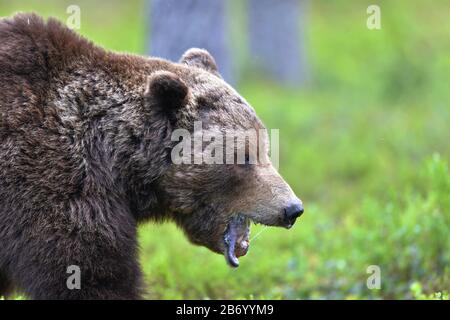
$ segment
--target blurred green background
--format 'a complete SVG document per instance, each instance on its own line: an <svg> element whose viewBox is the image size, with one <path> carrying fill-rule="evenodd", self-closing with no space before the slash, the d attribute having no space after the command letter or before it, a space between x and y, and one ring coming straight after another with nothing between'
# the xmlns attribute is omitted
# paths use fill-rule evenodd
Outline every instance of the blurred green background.
<svg viewBox="0 0 450 320"><path fill-rule="evenodd" d="M233 27L233 46L238 64L245 72L236 87L253 106L268 128L280 128L280 171L305 203L306 211L292 230L266 228L252 243L249 254L241 259L241 266L235 270L229 268L221 256L190 244L175 226L146 224L140 228L141 261L147 286L146 299L233 299L237 298L348 299L382 298L386 299L447 298L450 287L450 177L448 162L450 152L450 1L341 1L314 0L309 3L306 25L306 45L310 75L308 83L300 88L287 88L244 68L248 57L245 38L239 31L245 23L242 12L246 8L237 1L230 1L230 8L237 20ZM146 22L144 1L62 1L0 0L0 16L9 16L18 11L33 11L45 16L56 16L66 21L66 7L72 3L81 6L81 33L96 43L109 49L145 54ZM382 8L382 31L369 31L366 27L366 7L375 2ZM381 290L368 290L366 268L377 264L381 270ZM263 227L252 227L252 233L257 234Z"/></svg>

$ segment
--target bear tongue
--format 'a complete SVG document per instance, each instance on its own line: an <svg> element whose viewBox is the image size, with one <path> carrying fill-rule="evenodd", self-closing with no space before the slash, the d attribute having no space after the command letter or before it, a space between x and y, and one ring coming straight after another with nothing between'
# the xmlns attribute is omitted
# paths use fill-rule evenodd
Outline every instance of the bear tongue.
<svg viewBox="0 0 450 320"><path fill-rule="evenodd" d="M233 267L239 267L239 262L238 257L245 255L247 253L249 245L249 220L245 217L241 215L235 215L231 220L228 225L224 235L225 250L224 255L229 265Z"/></svg>

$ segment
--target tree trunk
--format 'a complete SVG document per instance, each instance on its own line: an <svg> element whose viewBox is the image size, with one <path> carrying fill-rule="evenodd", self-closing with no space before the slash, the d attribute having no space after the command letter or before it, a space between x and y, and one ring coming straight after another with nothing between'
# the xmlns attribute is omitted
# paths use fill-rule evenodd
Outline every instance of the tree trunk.
<svg viewBox="0 0 450 320"><path fill-rule="evenodd" d="M306 5L306 0L249 0L249 20L251 57L258 68L261 68L276 80L284 84L297 85L303 83L306 78L305 47L304 42L304 20Z"/></svg>
<svg viewBox="0 0 450 320"><path fill-rule="evenodd" d="M198 0L151 0L149 8L150 20L150 38L148 49L151 55L164 58L173 61L178 61L183 53L188 49L192 47L196 47L206 49L212 54L216 61L220 71L225 80L232 81L232 74L231 61L229 53L228 38L226 19L225 0L200 1Z"/></svg>

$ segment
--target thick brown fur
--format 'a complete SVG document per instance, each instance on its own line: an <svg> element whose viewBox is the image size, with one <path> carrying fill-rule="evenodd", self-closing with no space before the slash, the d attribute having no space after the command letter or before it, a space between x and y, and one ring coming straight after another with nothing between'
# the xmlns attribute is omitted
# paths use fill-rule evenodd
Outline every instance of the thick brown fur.
<svg viewBox="0 0 450 320"><path fill-rule="evenodd" d="M254 112L242 98L217 75L214 59L205 51L188 52L180 64L158 59L108 52L76 34L54 19L44 20L34 14L20 14L0 22L0 297L10 291L13 285L33 299L134 299L140 297L142 288L136 236L136 223L150 219L175 221L194 243L204 245L219 253L222 249L222 234L231 215L236 212L259 212L254 218L264 224L279 225L281 208L293 192L270 167L255 169L232 166L173 166L170 160L170 151L173 146L170 135L175 126L192 130L193 120L202 120L206 125L236 128L263 127ZM81 290L67 289L67 268L72 265L81 267ZM271 194L271 186L277 187L277 194Z"/></svg>

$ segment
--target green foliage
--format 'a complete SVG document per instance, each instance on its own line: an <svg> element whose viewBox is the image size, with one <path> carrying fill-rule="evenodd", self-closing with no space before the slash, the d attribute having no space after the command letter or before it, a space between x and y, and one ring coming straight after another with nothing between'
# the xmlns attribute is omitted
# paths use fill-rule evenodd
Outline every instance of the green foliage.
<svg viewBox="0 0 450 320"><path fill-rule="evenodd" d="M254 107L269 128L280 128L280 172L304 201L306 212L290 231L252 226L252 235L260 234L252 241L249 254L241 259L241 265L236 271L227 267L224 258L200 247L193 247L174 225L145 225L140 228L141 261L148 287L148 299L202 299L226 298L237 299L309 299L313 298L380 299L447 299L450 286L450 176L449 172L450 74L450 21L447 16L450 9L449 1L425 2L424 1L379 1L382 12L382 31L369 31L365 25L367 1L310 1L307 32L311 80L303 89L286 88L248 74L237 88ZM135 13L141 11L142 1L121 2L113 0L105 7L82 1L82 32L96 42L113 49L143 52L144 20ZM0 5L0 14L8 15L16 8L32 9L65 17L65 5L50 1L45 7L32 1L16 1L7 7ZM366 268L371 265L379 265L381 272L381 289L368 290ZM234 43L239 56L245 56L245 43ZM102 20L97 21L93 14L100 11L112 12L113 18L101 13Z"/></svg>
<svg viewBox="0 0 450 320"><path fill-rule="evenodd" d="M414 298L420 300L448 300L450 299L449 295L446 291L442 292L437 292L427 295L423 294L421 284L417 282L414 282L411 286L410 288Z"/></svg>

